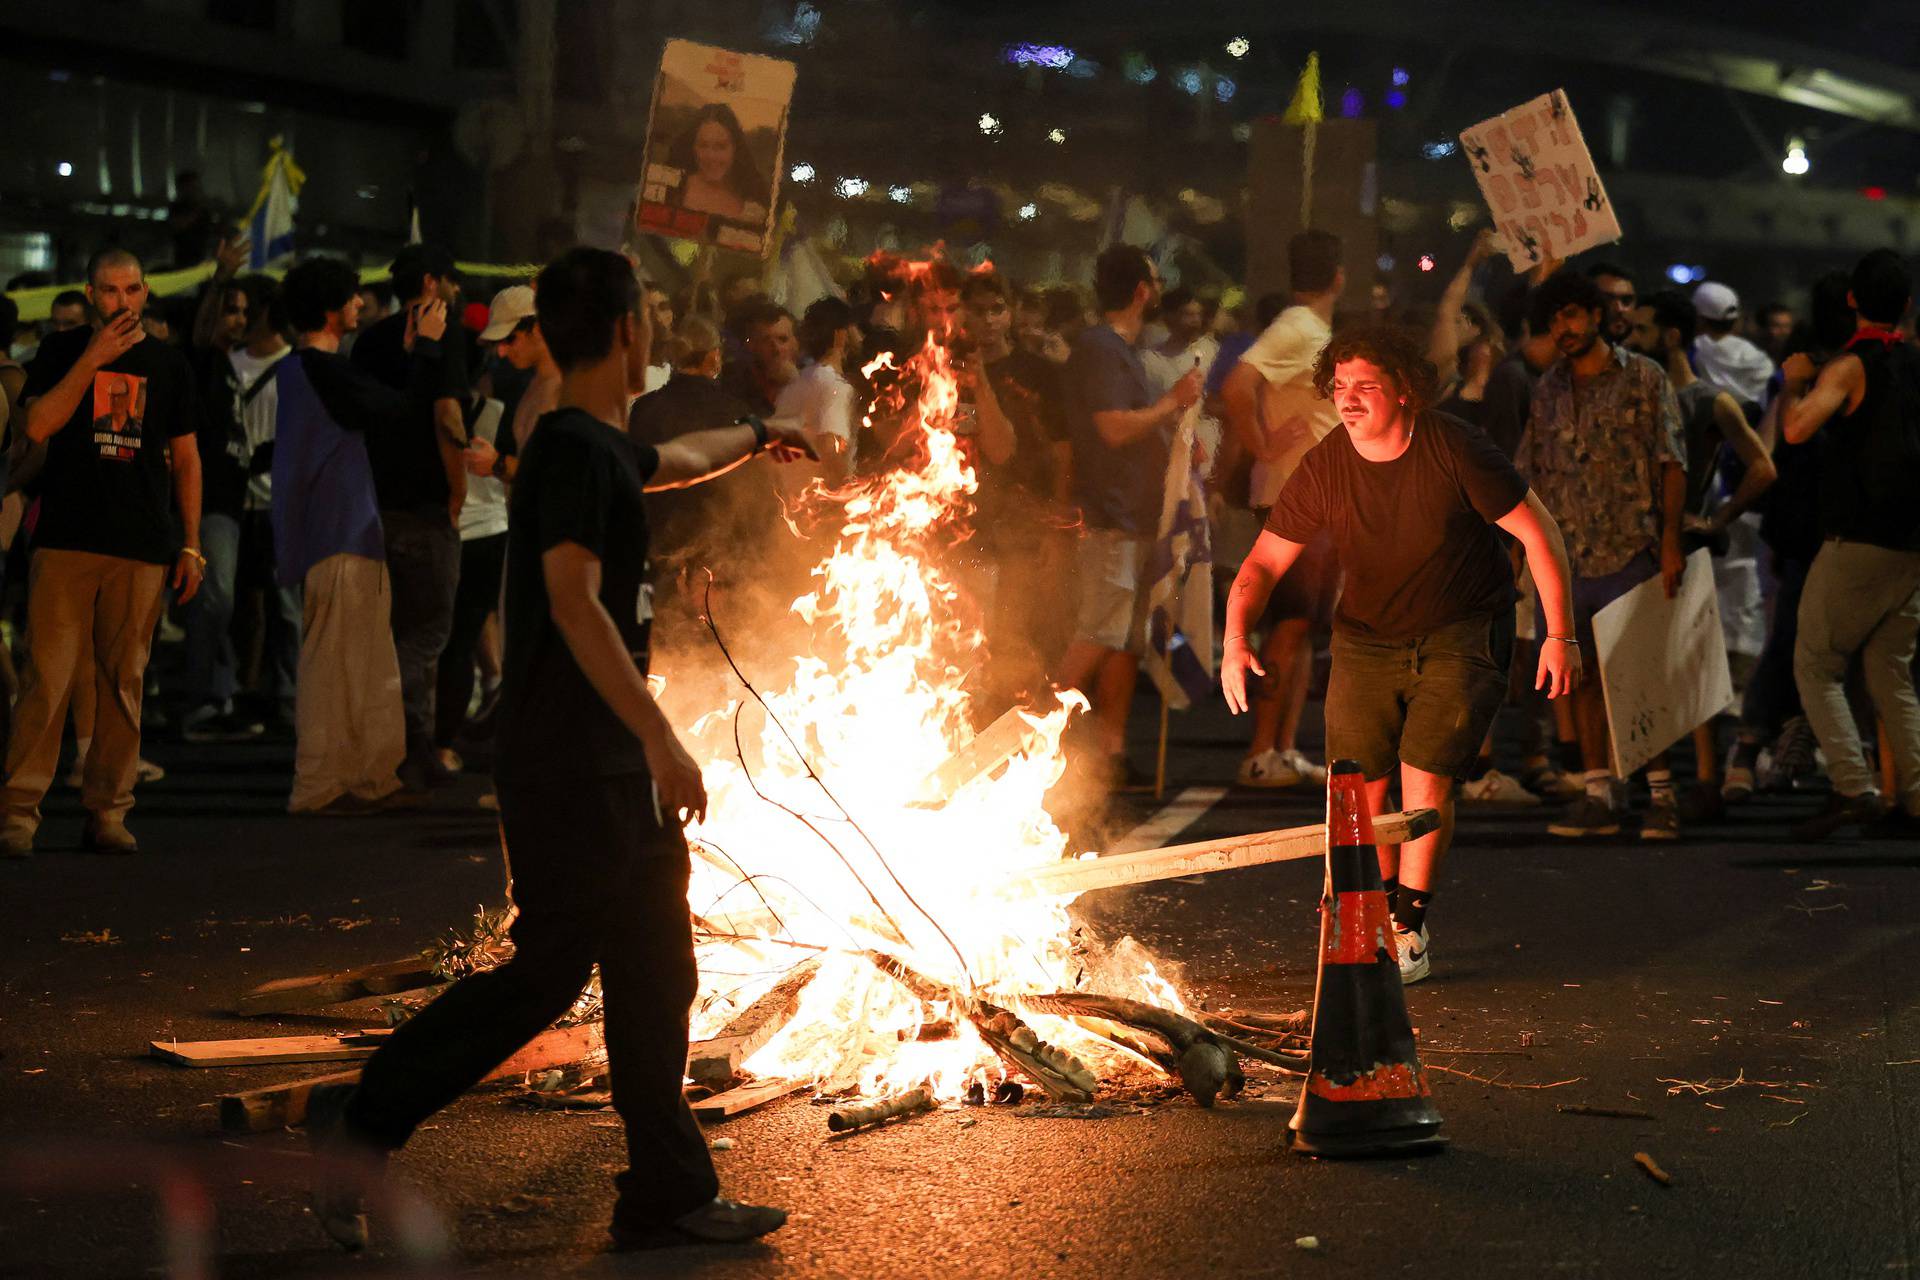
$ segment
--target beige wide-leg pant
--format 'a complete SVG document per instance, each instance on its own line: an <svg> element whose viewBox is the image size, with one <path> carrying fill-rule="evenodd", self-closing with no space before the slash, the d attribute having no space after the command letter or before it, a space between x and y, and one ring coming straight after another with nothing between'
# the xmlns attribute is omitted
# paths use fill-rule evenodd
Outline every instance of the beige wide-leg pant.
<svg viewBox="0 0 1920 1280"><path fill-rule="evenodd" d="M364 799L379 799L400 788L397 772L405 753L405 731L399 671L390 624L391 594L385 562L345 553L321 559L305 575L303 621L296 693L296 760L289 812L316 810L349 793Z"/></svg>

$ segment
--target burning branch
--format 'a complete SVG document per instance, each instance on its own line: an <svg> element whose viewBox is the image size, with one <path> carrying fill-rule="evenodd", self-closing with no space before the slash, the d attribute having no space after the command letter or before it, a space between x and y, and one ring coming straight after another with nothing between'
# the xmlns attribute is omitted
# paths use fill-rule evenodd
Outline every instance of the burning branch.
<svg viewBox="0 0 1920 1280"><path fill-rule="evenodd" d="M923 1086L878 1101L835 1109L828 1117L828 1128L835 1133L843 1133L878 1124L890 1119L932 1109L935 1105L934 1095L928 1087Z"/></svg>

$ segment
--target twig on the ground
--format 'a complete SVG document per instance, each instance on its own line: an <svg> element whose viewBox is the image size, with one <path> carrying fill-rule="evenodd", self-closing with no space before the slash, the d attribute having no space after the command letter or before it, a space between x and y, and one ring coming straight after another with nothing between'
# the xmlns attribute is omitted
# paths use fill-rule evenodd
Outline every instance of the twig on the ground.
<svg viewBox="0 0 1920 1280"><path fill-rule="evenodd" d="M1601 1118L1645 1120L1656 1120L1655 1116L1648 1112L1638 1110L1602 1107L1583 1104L1558 1104L1555 1109L1560 1113Z"/></svg>
<svg viewBox="0 0 1920 1280"><path fill-rule="evenodd" d="M1583 1081L1585 1077L1577 1077L1549 1083L1511 1083L1461 1070L1427 1063L1424 1069L1457 1076L1483 1084L1510 1090L1543 1090L1561 1087Z"/></svg>
<svg viewBox="0 0 1920 1280"><path fill-rule="evenodd" d="M1674 1178L1661 1168L1651 1155L1645 1152L1636 1152L1632 1160L1651 1178L1662 1186L1672 1187Z"/></svg>
<svg viewBox="0 0 1920 1280"><path fill-rule="evenodd" d="M1787 1080L1776 1081L1750 1080L1746 1078L1743 1069L1732 1078L1709 1078L1699 1081L1692 1081L1674 1078L1657 1078L1657 1082L1671 1086L1667 1091L1670 1097L1686 1093L1698 1096L1716 1094L1740 1087L1756 1087L1769 1089L1820 1088L1817 1084Z"/></svg>
<svg viewBox="0 0 1920 1280"><path fill-rule="evenodd" d="M1776 1129L1790 1127L1810 1112L1803 1111L1784 1121L1768 1122L1767 1127L1772 1129Z"/></svg>
<svg viewBox="0 0 1920 1280"><path fill-rule="evenodd" d="M1453 1056L1499 1056L1531 1058L1531 1053L1525 1050L1515 1049L1471 1049L1441 1048L1423 1044L1419 1047L1423 1053Z"/></svg>

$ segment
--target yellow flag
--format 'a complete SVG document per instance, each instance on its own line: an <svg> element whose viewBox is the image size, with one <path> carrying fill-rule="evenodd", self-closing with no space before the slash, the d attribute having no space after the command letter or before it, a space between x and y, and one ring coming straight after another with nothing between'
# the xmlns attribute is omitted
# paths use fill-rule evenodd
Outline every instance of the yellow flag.
<svg viewBox="0 0 1920 1280"><path fill-rule="evenodd" d="M1310 54L1298 82L1290 104L1283 118L1283 123L1287 125L1318 124L1325 119L1318 54L1316 50Z"/></svg>

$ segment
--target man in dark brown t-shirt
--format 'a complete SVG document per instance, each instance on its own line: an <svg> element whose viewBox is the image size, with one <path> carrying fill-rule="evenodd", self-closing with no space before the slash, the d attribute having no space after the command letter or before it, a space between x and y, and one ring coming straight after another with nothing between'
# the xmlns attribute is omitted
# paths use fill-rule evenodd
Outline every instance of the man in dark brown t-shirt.
<svg viewBox="0 0 1920 1280"><path fill-rule="evenodd" d="M1328 759L1354 759L1364 771L1371 810L1381 812L1397 764L1404 807L1438 809L1441 829L1402 846L1380 846L1381 873L1391 895L1402 981L1419 981L1430 972L1425 914L1451 833L1453 784L1468 773L1505 692L1514 634L1512 570L1492 528L1497 525L1524 545L1551 625L1536 679L1556 697L1578 684L1581 658L1572 640L1568 565L1557 526L1502 452L1477 428L1427 408L1434 396L1434 371L1410 335L1384 328L1335 337L1317 361L1315 383L1338 407L1342 426L1307 453L1272 507L1266 528L1239 572L1230 597L1222 681L1230 708L1245 711L1247 673L1264 674L1245 637L1272 589L1316 532L1328 529L1347 579L1335 617L1332 672L1325 707Z"/></svg>

